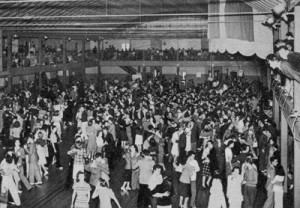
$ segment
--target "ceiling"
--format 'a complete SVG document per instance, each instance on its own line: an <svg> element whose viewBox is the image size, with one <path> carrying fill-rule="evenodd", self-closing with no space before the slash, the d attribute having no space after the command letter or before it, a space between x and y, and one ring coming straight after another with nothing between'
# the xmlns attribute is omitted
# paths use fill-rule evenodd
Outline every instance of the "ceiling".
<svg viewBox="0 0 300 208"><path fill-rule="evenodd" d="M176 36L185 34L201 36L206 36L207 26L207 17L200 15L208 12L207 0L8 0L0 1L0 26L4 32L19 33L30 35L35 33L56 34L56 35L63 34L83 35L87 36L92 35L107 37L117 36L121 34L129 34L139 36L143 36L148 35L153 37L166 35L171 36ZM192 21L196 24L187 24Z"/></svg>
<svg viewBox="0 0 300 208"><path fill-rule="evenodd" d="M145 37L150 38L162 37L177 38L181 37L190 38L207 38L208 1L241 1L254 8L256 12L266 13L270 13L273 7L284 0L0 0L0 27L5 33L18 34L25 36L35 36L38 34L56 35L61 36L72 35L89 37L94 36L107 38L134 37L141 38Z"/></svg>

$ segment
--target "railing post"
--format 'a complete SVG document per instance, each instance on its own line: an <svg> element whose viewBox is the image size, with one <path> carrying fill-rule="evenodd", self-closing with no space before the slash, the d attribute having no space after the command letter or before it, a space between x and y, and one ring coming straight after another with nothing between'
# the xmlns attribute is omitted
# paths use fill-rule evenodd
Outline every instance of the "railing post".
<svg viewBox="0 0 300 208"><path fill-rule="evenodd" d="M1 28L0 31L0 71L3 71L3 34Z"/></svg>
<svg viewBox="0 0 300 208"><path fill-rule="evenodd" d="M66 50L67 46L67 41L65 37L63 39L63 66L64 64L63 71L63 78L62 82L64 89L66 86L66 65L65 67L66 63L66 57L67 53L66 52L67 48Z"/></svg>
<svg viewBox="0 0 300 208"><path fill-rule="evenodd" d="M12 90L12 78L11 74L12 64L12 38L11 34L8 34L7 37L7 71L9 71L8 82L7 90L10 91Z"/></svg>
<svg viewBox="0 0 300 208"><path fill-rule="evenodd" d="M38 38L38 46L39 50L38 59L38 65L39 65L41 70L42 70L42 38L41 34ZM39 71L41 72L38 72L38 76L39 82L38 80L39 86L39 92L41 91L42 87L42 75L41 73L43 72Z"/></svg>

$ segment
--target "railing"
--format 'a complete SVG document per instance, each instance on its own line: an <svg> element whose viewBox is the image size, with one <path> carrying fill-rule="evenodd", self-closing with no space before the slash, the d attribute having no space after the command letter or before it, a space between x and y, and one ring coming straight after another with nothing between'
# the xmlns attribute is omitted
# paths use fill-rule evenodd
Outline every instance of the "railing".
<svg viewBox="0 0 300 208"><path fill-rule="evenodd" d="M293 112L294 110L294 100L290 93L286 91L283 87L281 87L279 82L274 80L272 83L271 87L279 104L289 126L292 131L295 141L299 142L300 145L300 114Z"/></svg>

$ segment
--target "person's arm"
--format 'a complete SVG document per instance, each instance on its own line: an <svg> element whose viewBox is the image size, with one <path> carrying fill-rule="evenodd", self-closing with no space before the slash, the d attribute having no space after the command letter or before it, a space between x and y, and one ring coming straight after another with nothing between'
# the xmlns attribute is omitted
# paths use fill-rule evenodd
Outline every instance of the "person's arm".
<svg viewBox="0 0 300 208"><path fill-rule="evenodd" d="M71 204L71 208L75 207L74 206L75 199L77 192L78 191L74 190L72 196Z"/></svg>
<svg viewBox="0 0 300 208"><path fill-rule="evenodd" d="M96 187L92 195L92 199L96 198L98 195L98 187Z"/></svg>

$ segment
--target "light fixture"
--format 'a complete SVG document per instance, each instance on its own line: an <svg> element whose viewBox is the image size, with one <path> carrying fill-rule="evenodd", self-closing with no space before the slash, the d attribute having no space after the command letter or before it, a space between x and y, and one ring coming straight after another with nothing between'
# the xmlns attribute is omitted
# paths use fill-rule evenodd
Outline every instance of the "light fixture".
<svg viewBox="0 0 300 208"><path fill-rule="evenodd" d="M281 18L285 21L287 22L288 20L287 13L286 15L287 9L287 5L286 1L284 1L282 2L273 8L272 11L274 15L274 17L279 19Z"/></svg>
<svg viewBox="0 0 300 208"><path fill-rule="evenodd" d="M88 38L86 38L86 41L89 42L91 40Z"/></svg>
<svg viewBox="0 0 300 208"><path fill-rule="evenodd" d="M67 40L70 41L72 40L71 37L68 37Z"/></svg>
<svg viewBox="0 0 300 208"><path fill-rule="evenodd" d="M15 33L12 37L14 41L15 40L18 39L18 35L16 34Z"/></svg>
<svg viewBox="0 0 300 208"><path fill-rule="evenodd" d="M43 36L44 40L48 40L48 36L44 36L44 38Z"/></svg>

